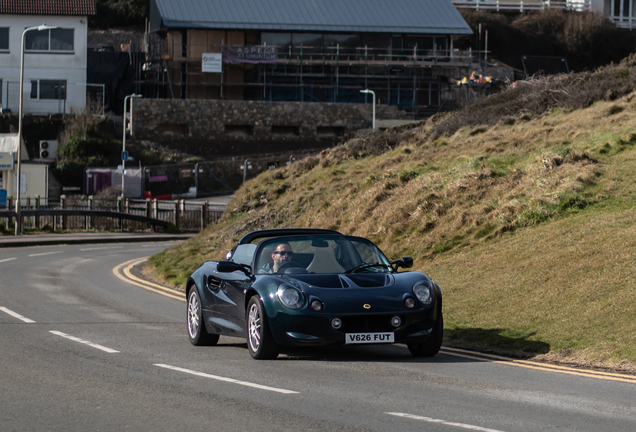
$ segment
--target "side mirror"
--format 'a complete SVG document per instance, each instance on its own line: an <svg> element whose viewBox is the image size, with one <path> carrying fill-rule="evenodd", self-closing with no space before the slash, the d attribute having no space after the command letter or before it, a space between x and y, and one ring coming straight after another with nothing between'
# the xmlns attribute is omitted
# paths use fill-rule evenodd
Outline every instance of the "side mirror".
<svg viewBox="0 0 636 432"><path fill-rule="evenodd" d="M413 258L411 257L402 257L402 259L391 262L391 265L394 266L394 271L397 271L398 268L411 268L413 265Z"/></svg>
<svg viewBox="0 0 636 432"><path fill-rule="evenodd" d="M398 266L404 268L412 268L414 262L412 257L402 257L401 262Z"/></svg>
<svg viewBox="0 0 636 432"><path fill-rule="evenodd" d="M222 261L217 264L217 271L223 273L230 273L236 271L242 271L246 276L251 277L251 268L248 266L230 261Z"/></svg>

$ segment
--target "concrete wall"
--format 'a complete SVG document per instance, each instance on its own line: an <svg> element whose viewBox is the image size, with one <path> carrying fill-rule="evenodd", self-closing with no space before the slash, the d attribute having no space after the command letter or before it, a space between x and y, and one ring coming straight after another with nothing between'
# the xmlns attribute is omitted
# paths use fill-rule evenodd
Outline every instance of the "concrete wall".
<svg viewBox="0 0 636 432"><path fill-rule="evenodd" d="M133 134L135 140L146 140L175 149L181 152L211 158L292 151L313 148L323 148L331 146L360 129L370 128L372 124L372 106L368 104L238 101L198 100L167 100L133 99ZM376 107L376 119L405 119L405 113L392 106L381 105Z"/></svg>
<svg viewBox="0 0 636 432"><path fill-rule="evenodd" d="M48 25L74 29L74 51L64 52L25 52L24 77L25 86L24 95L24 113L45 114L79 112L86 106L86 71L87 49L87 17L0 15L0 27L9 27L9 51L0 51L0 80L2 80L2 98L0 105L17 113L19 104L19 95L20 65L22 34L25 28L40 25L44 22ZM31 80L67 80L67 101L30 99Z"/></svg>

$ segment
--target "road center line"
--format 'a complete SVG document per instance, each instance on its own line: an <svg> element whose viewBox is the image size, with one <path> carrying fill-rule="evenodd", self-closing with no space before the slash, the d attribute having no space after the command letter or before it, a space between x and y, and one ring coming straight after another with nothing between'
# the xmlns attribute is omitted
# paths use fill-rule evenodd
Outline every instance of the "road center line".
<svg viewBox="0 0 636 432"><path fill-rule="evenodd" d="M235 384L269 391L285 394L296 394L300 392L295 391L272 387L262 385L233 379L204 373L182 368L163 364L153 364L156 366L189 374L202 377Z"/></svg>
<svg viewBox="0 0 636 432"><path fill-rule="evenodd" d="M417 420L425 421L431 423L444 424L442 425L452 426L465 429L478 431L483 432L503 432L503 431L472 425L454 422L451 422L439 419L429 418L431 417L419 416L405 413L389 412L384 413L386 414L406 418Z"/></svg>
<svg viewBox="0 0 636 432"><path fill-rule="evenodd" d="M27 255L30 257L34 257L47 255L63 253L63 251L54 251L56 252L51 252L35 254Z"/></svg>
<svg viewBox="0 0 636 432"><path fill-rule="evenodd" d="M104 351L108 353L119 353L119 351L97 344L72 336L66 334L55 330L51 330L50 333L54 334L73 341L80 343L85 344L94 348Z"/></svg>
<svg viewBox="0 0 636 432"><path fill-rule="evenodd" d="M117 246L115 247L106 247L88 248L80 249L80 251L91 251L100 250L115 249L119 249L124 247L122 246Z"/></svg>
<svg viewBox="0 0 636 432"><path fill-rule="evenodd" d="M36 322L23 316L11 310L4 307L0 307L0 310L6 313L7 314L12 316L26 323L34 323Z"/></svg>
<svg viewBox="0 0 636 432"><path fill-rule="evenodd" d="M9 258L0 260L0 263L10 261L17 259L18 258L13 257L11 258Z"/></svg>

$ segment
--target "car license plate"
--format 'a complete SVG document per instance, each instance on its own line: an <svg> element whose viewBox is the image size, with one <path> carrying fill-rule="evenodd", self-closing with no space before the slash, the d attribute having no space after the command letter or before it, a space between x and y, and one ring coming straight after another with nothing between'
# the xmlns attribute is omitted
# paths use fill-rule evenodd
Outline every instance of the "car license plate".
<svg viewBox="0 0 636 432"><path fill-rule="evenodd" d="M384 332L380 333L345 333L345 344L354 344L377 343L394 343L394 333L388 332Z"/></svg>

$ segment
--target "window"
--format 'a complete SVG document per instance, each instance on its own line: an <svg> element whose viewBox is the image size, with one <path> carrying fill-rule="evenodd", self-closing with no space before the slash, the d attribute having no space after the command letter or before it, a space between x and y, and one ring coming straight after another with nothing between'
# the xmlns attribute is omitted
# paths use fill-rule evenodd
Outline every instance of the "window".
<svg viewBox="0 0 636 432"><path fill-rule="evenodd" d="M31 90L30 97L31 99L50 100L66 100L67 96L66 94L67 84L66 80L31 80Z"/></svg>
<svg viewBox="0 0 636 432"><path fill-rule="evenodd" d="M50 29L52 30L36 31L30 31L26 33L25 40L25 51L53 51L57 52L62 51L74 51L74 29Z"/></svg>
<svg viewBox="0 0 636 432"><path fill-rule="evenodd" d="M9 29L7 28L1 28L0 26L0 51L10 50L9 49Z"/></svg>

